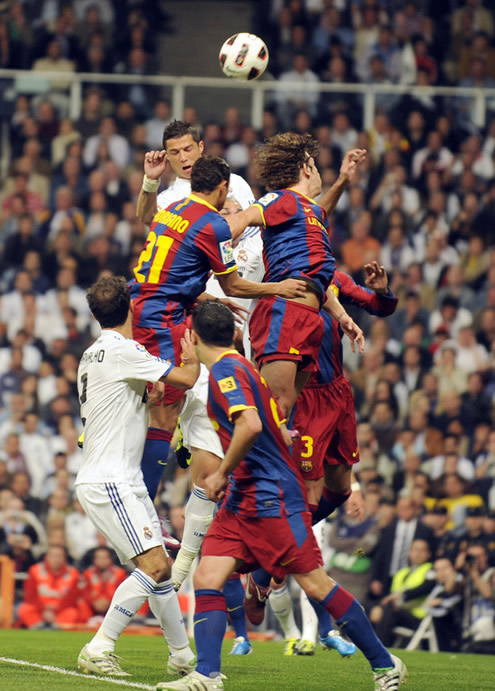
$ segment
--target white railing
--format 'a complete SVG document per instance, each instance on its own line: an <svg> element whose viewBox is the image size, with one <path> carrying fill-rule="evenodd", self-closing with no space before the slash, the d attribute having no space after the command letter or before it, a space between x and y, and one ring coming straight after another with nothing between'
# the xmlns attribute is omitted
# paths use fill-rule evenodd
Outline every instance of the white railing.
<svg viewBox="0 0 495 691"><path fill-rule="evenodd" d="M171 103L173 117L181 119L186 102L186 89L203 88L207 87L216 89L247 90L251 91L251 125L257 129L261 128L263 112L267 92L280 92L282 88L288 90L302 88L300 83L284 82L282 87L281 83L274 80L262 80L251 82L245 82L224 78L161 75L151 76L109 74L50 72L0 69L0 79L26 80L69 81L69 116L74 119L78 118L81 112L83 83L104 84L133 84L171 87ZM363 112L364 127L369 130L373 124L375 109L375 100L377 95L403 95L460 97L473 100L472 117L473 123L478 127L484 127L486 123L487 104L489 100L495 103L495 88L488 89L461 87L417 87L409 85L372 85L364 83L352 84L331 84L322 82L310 87L312 92L317 91L321 93L351 93L363 96Z"/></svg>

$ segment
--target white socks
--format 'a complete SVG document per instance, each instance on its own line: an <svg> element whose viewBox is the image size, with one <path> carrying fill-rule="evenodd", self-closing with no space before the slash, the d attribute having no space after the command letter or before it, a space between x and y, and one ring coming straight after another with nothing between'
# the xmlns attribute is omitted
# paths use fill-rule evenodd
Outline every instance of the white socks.
<svg viewBox="0 0 495 691"><path fill-rule="evenodd" d="M100 654L106 651L114 651L115 643L120 635L157 585L155 581L139 569L135 569L126 580L120 584L115 592L108 610L98 631L88 646L89 652L96 655Z"/></svg>
<svg viewBox="0 0 495 691"><path fill-rule="evenodd" d="M287 583L279 589L273 589L270 596L269 601L272 610L280 624L286 639L291 638L300 639L301 635L294 618L292 598Z"/></svg>
<svg viewBox="0 0 495 691"><path fill-rule="evenodd" d="M190 650L184 650L187 659L183 662L187 662L194 656L189 647L189 640L185 629L184 622L180 608L177 595L175 591L171 580L170 580L158 584L149 598L149 604L150 608L160 624L163 634L171 652L175 655L177 651L188 648Z"/></svg>
<svg viewBox="0 0 495 691"><path fill-rule="evenodd" d="M98 655L104 652L114 650L116 641L143 603L148 599L151 610L159 622L168 645L170 654L181 663L187 663L195 656L189 646L189 642L176 593L170 580L158 584L149 576L141 570L136 568L123 583L121 583L115 592L108 610L100 627L94 637L88 645L89 652L94 655Z"/></svg>
<svg viewBox="0 0 495 691"><path fill-rule="evenodd" d="M194 484L193 489L185 509L185 523L182 544L172 568L172 579L174 586L178 589L188 574L195 557L199 552L204 537L213 519L216 504L208 499L203 489Z"/></svg>
<svg viewBox="0 0 495 691"><path fill-rule="evenodd" d="M303 590L301 590L300 597L300 602L302 625L302 632L301 636L302 640L306 640L316 644L316 640L318 628L318 619L314 609Z"/></svg>

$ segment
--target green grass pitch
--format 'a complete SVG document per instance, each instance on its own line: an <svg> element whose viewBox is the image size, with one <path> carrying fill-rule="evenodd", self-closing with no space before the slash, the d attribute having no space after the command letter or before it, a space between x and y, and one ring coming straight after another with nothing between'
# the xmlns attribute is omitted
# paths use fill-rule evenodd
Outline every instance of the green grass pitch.
<svg viewBox="0 0 495 691"><path fill-rule="evenodd" d="M0 690L5 691L51 690L58 691L108 691L119 688L148 688L166 678L171 679L166 673L166 647L161 637L125 635L118 642L117 653L122 656L123 668L134 676L125 679L127 684L119 686L96 678L64 675L58 672L6 662L5 657L75 671L78 651L91 638L90 634L60 632L0 630ZM370 670L365 658L359 653L351 659L343 659L334 651L330 652L318 649L313 657L283 657L283 642L254 642L253 654L241 657L227 655L233 643L229 639L224 646L223 671L228 677L225 690L240 691L367 691L373 688ZM403 691L445 691L460 690L483 691L495 688L495 659L489 656L434 654L423 652L399 652L409 669L410 677Z"/></svg>

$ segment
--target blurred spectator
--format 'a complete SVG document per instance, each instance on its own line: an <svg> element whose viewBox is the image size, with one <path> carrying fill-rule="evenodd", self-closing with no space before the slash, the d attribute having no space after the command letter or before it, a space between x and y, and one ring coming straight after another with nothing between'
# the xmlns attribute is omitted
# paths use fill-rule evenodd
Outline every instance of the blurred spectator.
<svg viewBox="0 0 495 691"><path fill-rule="evenodd" d="M459 651L462 643L463 581L462 573L458 573L449 559L442 557L434 561L435 584L425 604L425 609L432 617L439 650L451 652Z"/></svg>
<svg viewBox="0 0 495 691"><path fill-rule="evenodd" d="M292 61L292 69L285 72L280 76L278 83L278 89L275 94L279 119L288 127L292 118L297 111L301 109L307 110L310 117L313 118L317 115L317 107L319 99L319 92L314 87L319 83L319 79L317 75L309 69L309 65L307 57L303 54L296 54ZM284 83L289 83L291 86L285 88Z"/></svg>
<svg viewBox="0 0 495 691"><path fill-rule="evenodd" d="M389 594L383 598L378 606L374 606L370 613L370 619L384 645L389 646L394 643L394 626L404 626L415 630L427 613L425 606L428 594L432 591L434 584L431 559L431 548L427 541L420 539L414 539L408 551L408 565L398 570L393 577Z"/></svg>
<svg viewBox="0 0 495 691"><path fill-rule="evenodd" d="M495 567L490 567L488 563L488 557L486 548L480 544L469 548L467 553L465 566L466 580L463 636L464 634L464 651L491 654L495 654Z"/></svg>
<svg viewBox="0 0 495 691"><path fill-rule="evenodd" d="M115 565L112 556L112 552L108 547L100 546L94 550L91 566L83 571L81 589L81 599L79 605L82 621L87 622L92 625L96 622L96 617L104 617L116 589L127 577L127 572L121 567Z"/></svg>
<svg viewBox="0 0 495 691"><path fill-rule="evenodd" d="M397 515L393 522L381 531L377 549L373 560L372 575L370 586L370 593L376 598L381 598L389 593L392 580L396 573L402 569L407 567L409 551L414 539L424 541L432 549L434 541L433 531L419 520L417 516L417 508L413 501L410 497L404 496L397 501Z"/></svg>
<svg viewBox="0 0 495 691"><path fill-rule="evenodd" d="M76 569L68 564L65 549L59 546L50 546L42 562L34 565L28 570L28 576L24 586L24 599L18 609L18 619L22 627L33 629L39 629L43 628L54 629L67 624L76 624L80 619L78 607L78 583L80 575Z"/></svg>
<svg viewBox="0 0 495 691"><path fill-rule="evenodd" d="M332 523L328 543L332 550L330 561L326 565L329 575L340 583L345 583L360 601L365 601L367 595L371 573L371 557L378 541L379 529L376 516L378 509L379 495L367 490L365 497L365 511L366 517L362 522L348 516L343 512L339 512L337 518Z"/></svg>
<svg viewBox="0 0 495 691"><path fill-rule="evenodd" d="M126 139L116 132L115 120L111 117L104 117L99 125L98 134L89 137L85 143L83 156L84 162L87 167L92 167L96 164L100 145L105 145L108 149L109 156L121 169L125 167L129 161L129 145Z"/></svg>

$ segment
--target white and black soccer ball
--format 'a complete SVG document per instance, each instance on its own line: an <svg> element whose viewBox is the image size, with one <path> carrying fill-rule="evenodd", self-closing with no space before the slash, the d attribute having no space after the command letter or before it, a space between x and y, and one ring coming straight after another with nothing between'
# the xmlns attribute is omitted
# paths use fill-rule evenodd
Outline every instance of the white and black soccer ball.
<svg viewBox="0 0 495 691"><path fill-rule="evenodd" d="M222 46L219 55L219 61L222 70L227 77L234 78L241 80L251 80L259 78L265 72L269 59L269 55L267 47L264 41L256 35L249 33L238 33L227 39Z"/></svg>

